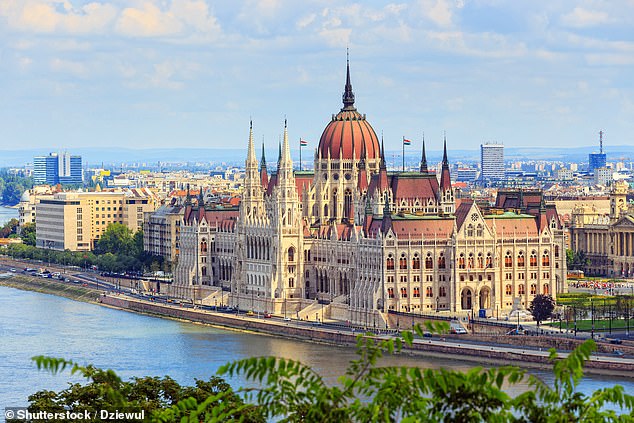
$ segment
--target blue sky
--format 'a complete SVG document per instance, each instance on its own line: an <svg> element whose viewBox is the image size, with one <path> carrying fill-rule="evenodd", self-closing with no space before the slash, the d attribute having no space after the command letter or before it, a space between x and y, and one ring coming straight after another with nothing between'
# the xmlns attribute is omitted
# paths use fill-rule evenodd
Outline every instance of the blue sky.
<svg viewBox="0 0 634 423"><path fill-rule="evenodd" d="M276 145L287 116L291 140L308 139L313 149L331 115L340 109L345 75L346 46L350 48L352 81L358 110L365 114L379 135L383 132L387 149L399 148L402 135L414 140L417 149L424 131L429 150L440 150L445 129L450 149L476 149L481 142L497 141L511 147L532 146L571 147L598 143L598 131L604 129L606 145L634 145L634 0L604 1L576 1L424 0L407 2L291 0L206 1L198 0L55 1L45 0L0 0L0 149L104 147L245 147L250 117L253 121L256 140Z"/></svg>

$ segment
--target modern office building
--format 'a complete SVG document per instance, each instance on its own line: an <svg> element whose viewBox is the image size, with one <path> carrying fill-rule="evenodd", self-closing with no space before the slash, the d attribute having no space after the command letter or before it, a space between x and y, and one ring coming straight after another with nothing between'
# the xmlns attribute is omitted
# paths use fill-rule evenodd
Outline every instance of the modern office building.
<svg viewBox="0 0 634 423"><path fill-rule="evenodd" d="M606 168L606 155L603 151L603 131L599 131L600 139L600 148L599 153L589 153L589 162L588 173L594 173L596 169L602 168Z"/></svg>
<svg viewBox="0 0 634 423"><path fill-rule="evenodd" d="M499 180L505 178L504 161L504 144L499 144L487 143L481 145L481 179L484 181Z"/></svg>
<svg viewBox="0 0 634 423"><path fill-rule="evenodd" d="M115 223L125 224L134 232L143 227L143 213L155 210L158 204L158 198L148 189L121 190L104 192L63 192L54 194L53 198L40 200L36 207L36 247L43 248L76 251L91 251L102 234L106 231L110 224Z"/></svg>
<svg viewBox="0 0 634 423"><path fill-rule="evenodd" d="M73 184L79 184L83 183L82 164L81 156L70 155L66 152L61 153L51 153L47 156L38 156L34 157L33 162L34 167L33 174L35 184L44 184L53 185L60 184L64 185Z"/></svg>

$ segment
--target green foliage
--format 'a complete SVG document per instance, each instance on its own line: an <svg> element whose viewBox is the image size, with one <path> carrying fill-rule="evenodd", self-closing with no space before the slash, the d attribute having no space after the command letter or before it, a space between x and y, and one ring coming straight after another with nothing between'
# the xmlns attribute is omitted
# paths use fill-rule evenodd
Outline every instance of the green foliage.
<svg viewBox="0 0 634 423"><path fill-rule="evenodd" d="M18 204L23 192L33 187L33 182L32 178L19 176L20 175L9 174L5 171L0 171L0 196L2 200L1 203L8 205L14 205Z"/></svg>
<svg viewBox="0 0 634 423"><path fill-rule="evenodd" d="M36 227L34 223L25 223L20 229L20 236L22 239L22 241L25 245L34 246L36 245Z"/></svg>
<svg viewBox="0 0 634 423"><path fill-rule="evenodd" d="M272 357L249 358L232 362L219 369L219 375L242 376L254 383L255 387L242 388L235 393L221 378L212 378L209 382L197 381L196 386L183 388L169 378L140 378L124 383L114 373L89 366L83 367L67 360L42 357L33 358L39 366L56 374L68 368L92 381L85 387L71 385L64 396L48 391L41 391L30 397L32 410L61 410L64 406L76 411L85 407L117 407L129 410L148 410L151 421L168 422L274 421L285 422L487 422L578 422L633 421L634 397L625 393L620 386L600 389L587 396L576 390L583 375L583 365L597 345L590 339L562 359L552 349L549 356L553 366L554 382L552 387L521 369L511 366L488 369L477 367L464 372L447 369L425 369L396 366L381 367L379 363L385 353L398 354L404 346L416 342L414 334L423 335L423 327L416 325L413 333L406 331L401 338L377 337L370 333L357 335L357 359L353 360L337 386L328 386L314 370L295 360ZM504 392L507 386L526 380L532 389L512 398ZM447 322L425 323L426 329L441 333L449 331ZM615 405L621 412L605 409L606 404Z"/></svg>
<svg viewBox="0 0 634 423"><path fill-rule="evenodd" d="M552 315L555 306L555 302L550 295L537 294L534 298L529 306L528 311L532 313L534 320L536 320L538 325L542 322L541 321L549 319Z"/></svg>
<svg viewBox="0 0 634 423"><path fill-rule="evenodd" d="M8 238L11 234L15 234L19 223L17 219L13 218L3 225L0 229L0 238Z"/></svg>
<svg viewBox="0 0 634 423"><path fill-rule="evenodd" d="M567 267L571 270L584 270L586 266L590 264L590 261L587 257L585 251L581 250L577 251L574 251L570 249L567 249L566 252Z"/></svg>

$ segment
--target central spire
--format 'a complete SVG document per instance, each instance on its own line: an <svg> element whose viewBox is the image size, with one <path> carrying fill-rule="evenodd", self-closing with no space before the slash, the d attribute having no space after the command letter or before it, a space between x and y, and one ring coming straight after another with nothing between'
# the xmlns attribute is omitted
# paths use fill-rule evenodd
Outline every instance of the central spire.
<svg viewBox="0 0 634 423"><path fill-rule="evenodd" d="M347 48L347 66L346 83L343 95L342 97L344 106L342 110L356 110L354 106L355 97L352 88L350 77L349 57L349 53Z"/></svg>

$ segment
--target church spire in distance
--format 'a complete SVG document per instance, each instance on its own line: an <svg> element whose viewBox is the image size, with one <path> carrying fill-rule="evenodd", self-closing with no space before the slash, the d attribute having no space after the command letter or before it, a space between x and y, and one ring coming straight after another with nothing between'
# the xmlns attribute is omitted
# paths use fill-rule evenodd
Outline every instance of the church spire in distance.
<svg viewBox="0 0 634 423"><path fill-rule="evenodd" d="M423 132L422 149L422 154L420 166L420 173L428 173L428 168L426 156L425 147L424 133Z"/></svg>
<svg viewBox="0 0 634 423"><path fill-rule="evenodd" d="M342 110L356 110L354 106L355 97L352 88L350 74L349 57L349 53L348 48L346 52L347 56L347 65L346 82L344 92L342 98L344 106Z"/></svg>

